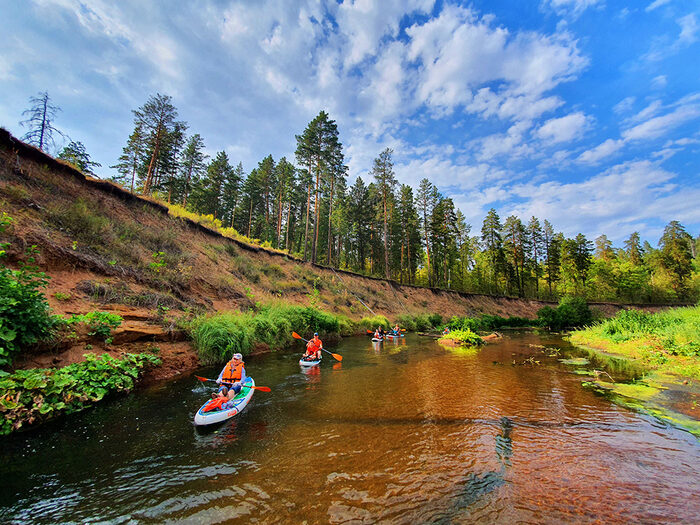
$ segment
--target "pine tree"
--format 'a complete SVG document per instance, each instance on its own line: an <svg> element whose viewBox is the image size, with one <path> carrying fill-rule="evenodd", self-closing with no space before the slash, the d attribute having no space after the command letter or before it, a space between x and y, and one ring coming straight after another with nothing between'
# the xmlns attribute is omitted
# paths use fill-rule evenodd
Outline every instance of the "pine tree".
<svg viewBox="0 0 700 525"><path fill-rule="evenodd" d="M57 158L64 160L68 162L84 173L94 175L92 168L101 166L101 164L90 160L90 156L81 142L77 142L71 141L59 154Z"/></svg>
<svg viewBox="0 0 700 525"><path fill-rule="evenodd" d="M388 229L389 219L389 209L394 197L393 192L397 182L394 174L393 167L392 157L393 150L386 147L374 161L372 173L376 181L376 185L381 201L381 214L383 221L383 236L385 267L385 278L390 280L389 249L389 233Z"/></svg>
<svg viewBox="0 0 700 525"><path fill-rule="evenodd" d="M677 296L683 298L688 294L687 282L692 273L692 261L691 244L693 240L682 225L677 221L671 221L665 228L662 236L659 242L659 246L661 251L661 264L671 276L671 285Z"/></svg>
<svg viewBox="0 0 700 525"><path fill-rule="evenodd" d="M339 136L335 120L329 120L326 111L321 111L317 117L310 123L301 135L296 135L297 147L295 154L299 164L306 167L309 174L315 178L314 201L314 232L312 244L312 262L316 264L320 219L320 201L321 181L322 177L334 177L338 175L338 171L342 165L342 145L339 141ZM311 204L311 187L308 187L307 203ZM307 230L309 222L307 218Z"/></svg>
<svg viewBox="0 0 700 525"><path fill-rule="evenodd" d="M145 136L140 126L136 126L129 138L126 145L122 151L122 155L119 157L117 165L109 166L118 170L121 175L117 180L126 180L130 179L130 190L133 194L137 172L144 162L143 154L146 146L145 141Z"/></svg>
<svg viewBox="0 0 700 525"><path fill-rule="evenodd" d="M494 208L491 208L484 220L482 227L482 240L486 256L489 263L489 269L490 276L489 283L492 291L498 291L498 279L503 273L505 258L503 250L503 243L501 235L502 228L499 217Z"/></svg>
<svg viewBox="0 0 700 525"><path fill-rule="evenodd" d="M192 187L199 179L201 175L205 172L207 155L203 152L205 145L203 140L199 134L194 134L187 142L186 146L182 151L180 161L181 178L182 184L181 190L182 196L182 206L187 208L187 200L191 192Z"/></svg>
<svg viewBox="0 0 700 525"><path fill-rule="evenodd" d="M135 118L135 127L141 129L145 137L150 155L143 185L143 194L151 194L154 176L158 171L159 165L162 161L161 154L169 139L171 133L183 133L187 127L185 123L176 121L178 114L171 101L171 96L157 94L151 97L143 106L133 111Z"/></svg>
<svg viewBox="0 0 700 525"><path fill-rule="evenodd" d="M36 146L43 151L48 151L49 147L55 149L54 133L64 137L66 136L52 124L58 112L62 110L57 106L51 104L48 92L40 92L37 97L30 97L29 101L32 106L21 114L29 117L25 120L20 122L20 126L29 128L29 131L20 139Z"/></svg>
<svg viewBox="0 0 700 525"><path fill-rule="evenodd" d="M421 228L423 232L423 237L425 242L427 269L429 280L432 273L431 267L430 238L429 217L432 215L434 206L437 204L438 198L437 188L426 178L420 181L419 188L416 197L416 203L421 220ZM429 285L432 283L429 281Z"/></svg>

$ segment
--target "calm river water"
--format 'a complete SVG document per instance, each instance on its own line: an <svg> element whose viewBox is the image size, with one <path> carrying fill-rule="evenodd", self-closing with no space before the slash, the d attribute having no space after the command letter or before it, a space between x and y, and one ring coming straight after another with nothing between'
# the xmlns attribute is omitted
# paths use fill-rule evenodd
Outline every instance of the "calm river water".
<svg viewBox="0 0 700 525"><path fill-rule="evenodd" d="M207 395L207 388L192 376L168 382L0 442L0 521L12 523L222 523L622 523L684 523L700 521L700 444L694 436L617 406L581 386L582 378L539 346L563 348L561 358L574 352L559 337L513 333L475 354L442 348L430 339L412 335L396 343L373 344L366 338L348 338L331 349L345 356L341 364L325 353L323 363L305 374L298 365L299 352L251 357L245 364L258 385L271 386L272 393L256 392L245 412L221 425L203 431L192 426L193 415ZM212 377L219 371L205 368L198 373ZM532 356L540 365L525 361Z"/></svg>

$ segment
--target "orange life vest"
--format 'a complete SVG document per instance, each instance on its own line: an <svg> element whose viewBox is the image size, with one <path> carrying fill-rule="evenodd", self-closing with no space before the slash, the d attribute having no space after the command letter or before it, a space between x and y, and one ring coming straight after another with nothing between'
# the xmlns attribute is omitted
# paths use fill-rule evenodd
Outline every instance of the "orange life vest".
<svg viewBox="0 0 700 525"><path fill-rule="evenodd" d="M241 380L242 376L242 371L245 363L241 362L236 365L231 360L226 366L225 372L222 377L222 383L233 383Z"/></svg>
<svg viewBox="0 0 700 525"><path fill-rule="evenodd" d="M307 344L306 354L304 355L311 355L316 353L316 352L321 350L322 345L322 341L320 339L316 340L319 342L315 342L312 338Z"/></svg>

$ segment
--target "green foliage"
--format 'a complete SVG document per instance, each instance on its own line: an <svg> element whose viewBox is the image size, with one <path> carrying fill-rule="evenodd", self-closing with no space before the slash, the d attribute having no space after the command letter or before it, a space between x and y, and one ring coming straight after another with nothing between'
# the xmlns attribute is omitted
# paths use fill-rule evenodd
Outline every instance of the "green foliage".
<svg viewBox="0 0 700 525"><path fill-rule="evenodd" d="M239 352L245 355L249 354L255 342L267 344L271 349L280 349L294 342L291 333L295 331L308 338L315 332L322 334L338 334L341 330L341 318L314 308L286 305L262 305L257 314L234 312L227 312L199 317L192 322L190 329L194 344L203 363L211 364L223 362L229 359L233 353ZM345 318L342 322L347 330L350 321Z"/></svg>
<svg viewBox="0 0 700 525"><path fill-rule="evenodd" d="M54 324L45 295L41 289L47 286L49 278L33 264L37 250L33 245L26 251L27 259L19 270L12 270L4 265L0 266L0 365L9 364L20 350L51 336L53 332ZM0 233L11 223L11 219L4 213L0 219ZM0 244L0 259L4 254L4 249L8 244Z"/></svg>
<svg viewBox="0 0 700 525"><path fill-rule="evenodd" d="M592 312L583 298L577 297L565 297L561 299L559 306L555 309L548 306L541 309L537 312L538 322L543 326L556 330L568 327L578 327L588 325L594 321Z"/></svg>
<svg viewBox="0 0 700 525"><path fill-rule="evenodd" d="M61 301L67 301L71 299L72 295L69 293L55 292L53 295L56 300Z"/></svg>
<svg viewBox="0 0 700 525"><path fill-rule="evenodd" d="M616 343L648 338L652 338L656 341L663 351L671 355L690 356L700 356L700 307L679 308L653 314L637 310L622 310L614 317L598 324L593 330L601 337ZM648 359L662 365L665 361L665 356L656 350L648 350Z"/></svg>
<svg viewBox="0 0 700 525"><path fill-rule="evenodd" d="M89 201L79 197L71 205L66 208L56 208L52 211L51 216L52 222L57 223L72 234L76 238L84 242L91 244L99 245L104 243L106 237L110 236L112 229L110 220L99 213L94 204ZM77 241L74 241L73 246L74 251L77 247Z"/></svg>
<svg viewBox="0 0 700 525"><path fill-rule="evenodd" d="M375 330L379 326L387 330L390 329L390 324L388 320L385 316L381 315L374 315L376 316L362 318L359 323L359 326L364 329Z"/></svg>
<svg viewBox="0 0 700 525"><path fill-rule="evenodd" d="M466 317L462 318L455 316L449 321L448 325L451 330L491 331L505 327L526 327L535 325L537 322L528 318L516 317L510 317L506 318L496 315L492 315L484 314L477 318Z"/></svg>
<svg viewBox="0 0 700 525"><path fill-rule="evenodd" d="M123 321L122 317L116 314L105 312L94 311L83 315L74 315L67 319L56 318L57 324L61 325L70 326L79 323L85 323L88 328L88 335L93 336L95 335L106 338L110 336L113 329L119 327Z"/></svg>
<svg viewBox="0 0 700 525"><path fill-rule="evenodd" d="M461 330L456 330L452 331L448 334L439 339L438 342L447 341L454 341L467 346L475 346L484 344L484 340L474 332L468 329Z"/></svg>
<svg viewBox="0 0 700 525"><path fill-rule="evenodd" d="M428 320L432 326L434 328L439 326L443 324L443 319L441 315L436 313L433 313L428 315Z"/></svg>
<svg viewBox="0 0 700 525"><path fill-rule="evenodd" d="M152 254L153 261L149 264L149 268L156 273L159 273L163 268L167 266L165 259L165 252L159 251Z"/></svg>
<svg viewBox="0 0 700 525"><path fill-rule="evenodd" d="M0 375L0 413L4 416L0 420L0 435L5 435L26 425L50 419L62 413L68 414L79 411L102 399L111 392L119 392L132 390L140 370L147 366L157 365L161 360L150 354L128 354L122 359L115 359L107 354L97 357L92 354L86 354L86 360L60 369L42 369L20 370L12 374Z"/></svg>

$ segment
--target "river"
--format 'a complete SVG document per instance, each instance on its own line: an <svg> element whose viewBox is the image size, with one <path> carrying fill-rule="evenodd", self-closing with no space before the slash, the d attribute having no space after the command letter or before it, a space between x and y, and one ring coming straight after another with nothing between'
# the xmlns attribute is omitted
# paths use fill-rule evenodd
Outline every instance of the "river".
<svg viewBox="0 0 700 525"><path fill-rule="evenodd" d="M700 518L700 442L691 434L616 405L580 385L583 378L559 360L577 352L557 336L515 332L477 352L443 348L430 339L412 334L398 342L371 343L368 338L348 338L331 348L345 358L339 363L326 353L320 366L304 372L297 363L301 350L249 357L245 366L257 384L272 387L272 393L257 392L243 413L215 428L194 428L192 418L210 390L191 376L163 383L45 425L37 430L3 438L0 454L0 521L12 523L217 523L243 520L252 523L693 523ZM208 367L197 373L214 378L219 371Z"/></svg>

